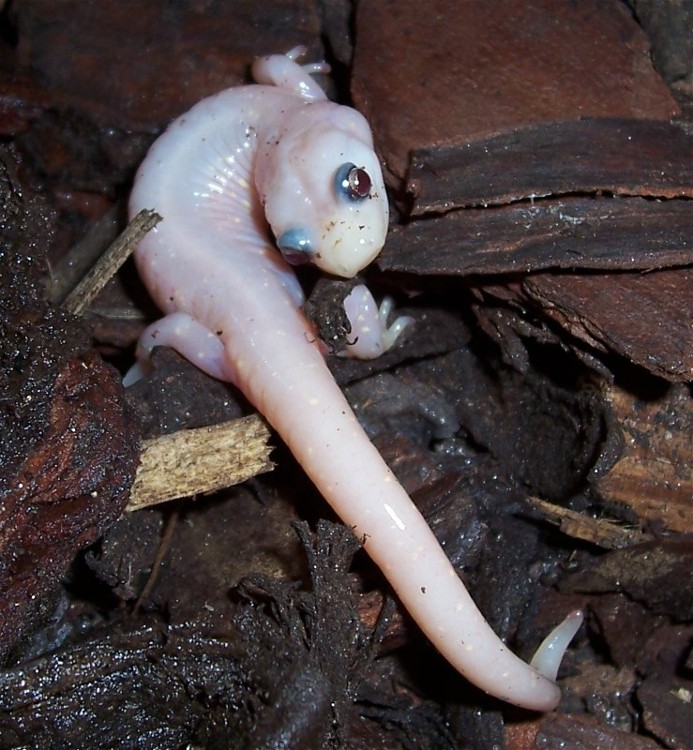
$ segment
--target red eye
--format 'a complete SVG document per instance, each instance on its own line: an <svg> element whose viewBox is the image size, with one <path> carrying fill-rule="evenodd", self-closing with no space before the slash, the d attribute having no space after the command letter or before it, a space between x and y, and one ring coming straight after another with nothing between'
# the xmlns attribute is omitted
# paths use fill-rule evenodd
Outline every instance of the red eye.
<svg viewBox="0 0 693 750"><path fill-rule="evenodd" d="M337 192L347 198L354 201L362 200L369 196L372 186L371 178L365 169L356 166L350 163L346 163L339 168L336 175L336 184Z"/></svg>
<svg viewBox="0 0 693 750"><path fill-rule="evenodd" d="M362 168L355 167L349 171L347 180L349 193L352 197L360 199L367 197L370 192L372 184L368 173Z"/></svg>

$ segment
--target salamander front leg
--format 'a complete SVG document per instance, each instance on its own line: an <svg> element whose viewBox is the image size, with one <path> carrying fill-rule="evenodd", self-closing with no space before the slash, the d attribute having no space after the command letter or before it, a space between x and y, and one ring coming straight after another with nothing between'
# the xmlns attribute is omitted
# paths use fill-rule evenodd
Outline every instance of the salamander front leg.
<svg viewBox="0 0 693 750"><path fill-rule="evenodd" d="M343 354L350 357L361 359L373 359L383 354L393 347L402 332L415 321L409 316L398 316L390 326L388 320L393 310L393 299L386 296L379 307L366 285L357 285L344 300L344 307L351 326L350 342Z"/></svg>

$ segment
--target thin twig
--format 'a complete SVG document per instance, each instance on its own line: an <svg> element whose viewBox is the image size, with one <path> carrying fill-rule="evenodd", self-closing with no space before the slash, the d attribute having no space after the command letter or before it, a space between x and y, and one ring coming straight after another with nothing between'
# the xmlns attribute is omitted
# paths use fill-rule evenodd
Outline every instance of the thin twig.
<svg viewBox="0 0 693 750"><path fill-rule="evenodd" d="M160 221L161 217L153 211L143 210L133 219L121 235L114 241L77 286L66 298L62 304L66 310L76 315L82 314L92 301L134 250L144 235Z"/></svg>
<svg viewBox="0 0 693 750"><path fill-rule="evenodd" d="M271 431L257 414L244 418L208 427L186 430L144 441L139 465L126 510L133 511L177 498L206 493L234 485L273 468L269 455L272 449L268 442Z"/></svg>
<svg viewBox="0 0 693 750"><path fill-rule="evenodd" d="M550 521L558 525L563 533L569 536L589 542L606 549L621 549L648 540L650 537L639 529L627 527L603 518L593 518L566 508L545 501L535 497L528 497L528 503L538 510Z"/></svg>
<svg viewBox="0 0 693 750"><path fill-rule="evenodd" d="M139 465L126 510L132 511L178 498L194 496L231 486L273 468L269 455L271 448L268 444L270 433L265 423L256 415L242 419L196 430L186 430L145 441L142 446ZM160 221L161 217L153 211L143 210L133 220L122 234L110 246L89 272L63 302L63 308L77 315L82 313L132 252L144 235Z"/></svg>
<svg viewBox="0 0 693 750"><path fill-rule="evenodd" d="M68 253L55 262L49 264L49 274L46 280L46 293L49 300L53 305L60 305L107 249L118 237L122 225L123 205L115 204L106 211L78 242L71 247Z"/></svg>
<svg viewBox="0 0 693 750"><path fill-rule="evenodd" d="M162 563L171 545L175 528L180 517L180 509L176 508L171 512L166 521L164 529L152 566L150 573L145 585L137 599L133 609L133 614L136 615L142 605L149 597L157 580Z"/></svg>

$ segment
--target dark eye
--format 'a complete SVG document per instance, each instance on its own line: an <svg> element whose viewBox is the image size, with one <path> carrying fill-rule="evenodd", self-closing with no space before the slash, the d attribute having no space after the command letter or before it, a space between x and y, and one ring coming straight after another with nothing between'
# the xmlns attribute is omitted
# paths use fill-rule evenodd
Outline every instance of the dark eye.
<svg viewBox="0 0 693 750"><path fill-rule="evenodd" d="M299 265L310 262L313 256L313 252L308 234L308 232L298 228L293 228L286 231L277 238L276 242L279 249L285 260L292 265Z"/></svg>
<svg viewBox="0 0 693 750"><path fill-rule="evenodd" d="M371 179L366 170L351 163L345 163L336 171L335 181L336 191L338 195L343 196L353 201L359 201L365 199L370 193L372 185Z"/></svg>

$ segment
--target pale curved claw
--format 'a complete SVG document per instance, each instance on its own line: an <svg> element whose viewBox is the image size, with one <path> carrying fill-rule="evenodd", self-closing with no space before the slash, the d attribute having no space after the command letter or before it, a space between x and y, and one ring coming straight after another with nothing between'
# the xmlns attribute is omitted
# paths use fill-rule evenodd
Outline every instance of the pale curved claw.
<svg viewBox="0 0 693 750"><path fill-rule="evenodd" d="M540 645L529 664L542 675L548 679L555 682L560 665L568 647L584 620L584 613L580 610L575 610L568 615L557 627L553 629Z"/></svg>

